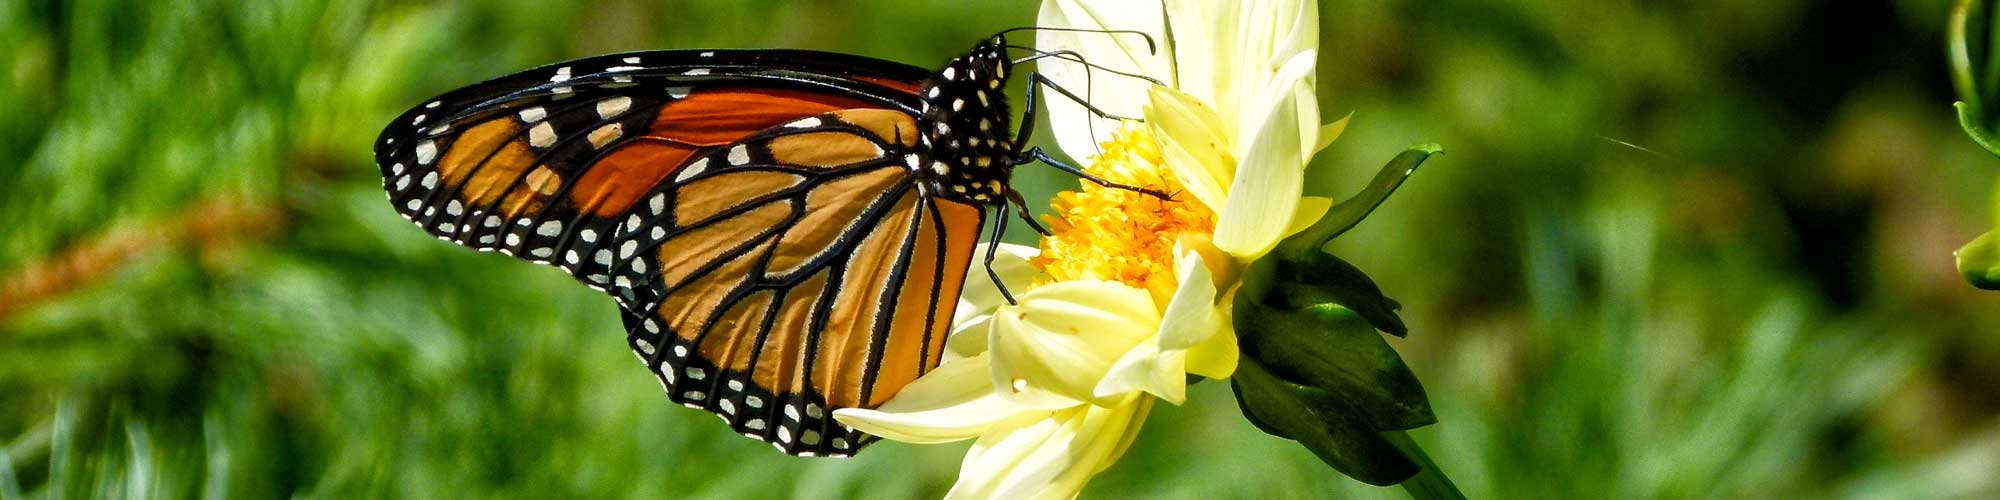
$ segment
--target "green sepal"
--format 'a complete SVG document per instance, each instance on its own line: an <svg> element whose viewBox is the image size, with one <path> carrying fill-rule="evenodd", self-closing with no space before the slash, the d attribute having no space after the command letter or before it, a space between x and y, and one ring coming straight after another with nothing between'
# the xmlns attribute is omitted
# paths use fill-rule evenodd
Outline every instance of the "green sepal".
<svg viewBox="0 0 2000 500"><path fill-rule="evenodd" d="M1990 154L2000 157L2000 140L1998 140L1980 124L1981 118L1975 115L1976 112L1971 105L1964 101L1960 101L1953 104L1957 110L1961 127L1968 137Z"/></svg>
<svg viewBox="0 0 2000 500"><path fill-rule="evenodd" d="M1374 328L1348 308L1324 303L1296 309L1278 309L1252 301L1237 300L1235 322L1244 359L1253 358L1277 378L1339 396L1342 404L1358 412L1374 430L1408 430L1437 422L1420 381Z"/></svg>
<svg viewBox="0 0 2000 500"><path fill-rule="evenodd" d="M1283 307L1297 309L1323 304L1337 304L1351 310L1379 330L1401 338L1407 336L1407 326L1395 312L1402 308L1399 303L1385 295L1370 277L1351 264L1331 254L1321 252L1299 261L1268 259L1256 263L1246 275L1281 287L1286 292L1270 298L1280 300L1275 304Z"/></svg>
<svg viewBox="0 0 2000 500"><path fill-rule="evenodd" d="M1344 405L1337 394L1286 381L1272 373L1254 359L1243 358L1230 381L1246 415L1268 433L1297 441L1334 469L1364 483L1380 486L1394 485L1408 479L1421 470L1417 463L1359 417L1359 413Z"/></svg>
<svg viewBox="0 0 2000 500"><path fill-rule="evenodd" d="M1288 259L1300 259L1312 254L1320 253L1325 244L1355 226L1384 201L1429 157L1444 152L1438 144L1425 144L1405 150L1382 167L1368 185L1363 190L1334 206L1311 226L1279 243L1272 252Z"/></svg>

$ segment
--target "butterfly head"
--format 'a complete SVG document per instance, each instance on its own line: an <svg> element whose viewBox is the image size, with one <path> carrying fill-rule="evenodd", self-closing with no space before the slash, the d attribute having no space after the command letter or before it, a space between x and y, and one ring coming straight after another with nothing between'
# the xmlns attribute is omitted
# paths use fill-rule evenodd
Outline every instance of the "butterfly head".
<svg viewBox="0 0 2000 500"><path fill-rule="evenodd" d="M933 77L923 92L922 137L930 158L928 171L940 193L976 202L997 203L1004 198L1013 163L1019 151L1012 133L1011 117L1004 90L1013 65L1004 52L1005 37L997 35L978 43L968 55L953 59Z"/></svg>

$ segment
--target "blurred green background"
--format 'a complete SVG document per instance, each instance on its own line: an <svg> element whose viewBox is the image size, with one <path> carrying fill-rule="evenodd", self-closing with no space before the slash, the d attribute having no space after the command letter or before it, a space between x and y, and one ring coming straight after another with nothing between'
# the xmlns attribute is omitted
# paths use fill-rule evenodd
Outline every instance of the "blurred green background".
<svg viewBox="0 0 2000 500"><path fill-rule="evenodd" d="M951 485L964 446L881 444L850 460L792 459L725 430L706 414L672 405L626 351L611 302L552 270L442 244L397 218L383 200L369 142L392 115L441 91L531 66L605 52L653 48L792 47L843 51L932 66L999 28L1033 24L1033 2L880 1L598 2L582 6L527 0L477 2L0 0L0 302L0 498L227 497L935 497ZM1366 0L1322 2L1320 89L1327 115L1355 112L1347 135L1317 159L1311 191L1344 197L1403 146L1436 141L1448 149L1337 247L1404 304L1413 335L1394 342L1427 385L1442 422L1415 434L1473 498L1993 498L2000 488L2000 295L1974 291L1955 276L1949 251L1984 228L1986 191L2000 167L1956 130L1944 62L1945 2ZM1339 477L1298 446L1261 434L1241 419L1224 384L1199 384L1186 407L1160 406L1129 455L1085 490L1088 498L1247 498L1402 497ZM1016 184L1039 198L1075 181L1027 168Z"/></svg>

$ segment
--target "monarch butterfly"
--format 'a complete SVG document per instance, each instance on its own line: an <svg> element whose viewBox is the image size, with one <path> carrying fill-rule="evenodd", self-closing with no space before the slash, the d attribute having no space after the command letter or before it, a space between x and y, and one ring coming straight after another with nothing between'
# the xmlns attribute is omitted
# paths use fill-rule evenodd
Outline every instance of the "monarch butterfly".
<svg viewBox="0 0 2000 500"><path fill-rule="evenodd" d="M603 55L531 69L446 93L402 114L384 129L374 149L391 203L400 214L440 239L556 267L616 299L632 350L653 371L673 401L717 414L735 431L796 455L849 455L877 439L829 419L832 409L877 407L940 362L947 329L989 207L996 209L995 231L1004 230L1010 202L1026 209L1007 182L1014 166L1038 160L1089 177L1024 144L1032 132L1037 85L1074 95L1032 73L1023 128L1015 135L1003 89L1016 63L1065 54L1044 52L1016 61L1007 55L1006 31L984 40L937 71L861 56L798 50L673 50Z"/></svg>

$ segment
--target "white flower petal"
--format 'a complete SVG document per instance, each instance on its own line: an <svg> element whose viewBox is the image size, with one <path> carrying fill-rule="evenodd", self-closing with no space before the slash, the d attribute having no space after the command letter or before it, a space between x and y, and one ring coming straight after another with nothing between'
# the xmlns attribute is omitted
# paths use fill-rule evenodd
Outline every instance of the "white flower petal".
<svg viewBox="0 0 2000 500"><path fill-rule="evenodd" d="M1035 48L1050 52L1072 50L1091 63L1107 69L1159 77L1170 73L1166 52L1149 52L1146 39L1135 35L1043 30L1036 33ZM1143 80L1101 71L1089 71L1084 65L1050 56L1036 61L1036 67L1042 74L1107 113L1130 117L1140 116L1147 97L1145 89L1153 84ZM1164 39L1158 33L1163 23L1158 4L1064 0L1049 0L1042 3L1037 26L1066 27L1091 30L1136 30L1152 33L1155 40ZM1097 155L1099 143L1109 140L1119 123L1092 115L1076 100L1050 92L1041 100L1050 119L1050 132L1064 152L1078 159Z"/></svg>
<svg viewBox="0 0 2000 500"><path fill-rule="evenodd" d="M1160 316L1149 292L1117 282L1097 281L1067 281L1044 285L1017 296L1020 305L1003 307L997 312L989 340L993 366L993 386L1018 403L1025 403L1018 393L1025 388L1037 389L1075 401L1105 404L1104 398L1095 397L1094 387L1120 356L1142 341L1154 336Z"/></svg>
<svg viewBox="0 0 2000 500"><path fill-rule="evenodd" d="M1129 445L1152 407L1151 398L1129 398L1113 407L1084 406L1052 413L1041 419L1016 418L1003 422L979 440L968 453L961 467L958 480L946 495L947 499L1024 498L1072 499L1092 475L1110 467Z"/></svg>
<svg viewBox="0 0 2000 500"><path fill-rule="evenodd" d="M1304 230L1319 220L1332 206L1334 202L1331 198L1312 196L1306 196L1301 198L1291 218L1287 228L1283 234L1289 236Z"/></svg>
<svg viewBox="0 0 2000 500"><path fill-rule="evenodd" d="M1175 404L1185 401L1186 375L1185 359L1187 350L1202 344L1221 330L1224 320L1216 305L1217 289L1209 268L1203 261L1200 252L1177 246L1177 271L1180 285L1164 311L1158 333L1152 341L1139 344L1120 358L1095 388L1095 395L1104 398L1136 390L1152 394Z"/></svg>
<svg viewBox="0 0 2000 500"><path fill-rule="evenodd" d="M1151 96L1146 109L1147 123L1161 148L1164 162L1194 197L1207 207L1222 207L1227 198L1227 189L1236 169L1233 147L1227 134L1225 125L1213 110L1190 95L1165 87L1155 86L1150 91Z"/></svg>
<svg viewBox="0 0 2000 500"><path fill-rule="evenodd" d="M1197 375L1213 379L1222 379L1230 377L1236 368L1240 354L1233 328L1228 321L1222 321L1219 331L1201 344L1187 350L1184 364L1184 368L1188 374ZM1228 309L1229 298L1225 297L1221 302L1225 304L1224 311ZM1225 311L1224 317L1230 317Z"/></svg>
<svg viewBox="0 0 2000 500"><path fill-rule="evenodd" d="M1264 118L1254 132L1245 136L1249 144L1239 147L1243 152L1228 200L1219 212L1214 239L1216 246L1242 259L1249 260L1260 256L1274 246L1290 223L1290 216L1273 217L1272 214L1293 214L1301 196L1306 150L1313 142L1312 133L1298 127L1302 112L1310 111L1316 115L1316 104L1312 104L1311 87L1303 82L1306 73L1312 70L1316 53L1305 50L1279 70L1279 82L1273 87L1293 90L1288 92L1277 92L1275 97L1260 113Z"/></svg>
<svg viewBox="0 0 2000 500"><path fill-rule="evenodd" d="M1109 398L1138 391L1142 391L1177 405L1185 401L1186 376L1184 351L1161 352L1157 342L1141 342L1117 360L1093 390L1098 398Z"/></svg>
<svg viewBox="0 0 2000 500"><path fill-rule="evenodd" d="M1352 113L1334 122L1325 124L1320 127L1315 147L1313 148L1312 153L1316 153L1324 149L1329 146L1343 134L1352 117Z"/></svg>
<svg viewBox="0 0 2000 500"><path fill-rule="evenodd" d="M1299 53L1316 49L1318 40L1317 2L1296 0L1242 0L1214 15L1212 23L1217 26L1214 51L1218 54L1217 88L1228 90L1218 93L1215 104L1223 117L1237 121L1239 132L1248 132L1261 121L1259 92L1266 88L1274 73ZM1308 67L1307 78L1312 78Z"/></svg>
<svg viewBox="0 0 2000 500"><path fill-rule="evenodd" d="M990 363L985 355L948 361L904 387L895 397L876 409L840 409L833 412L834 418L841 423L862 431L898 441L914 443L936 443L962 440L979 436L993 424L1025 410L1011 404L994 392L990 382Z"/></svg>
<svg viewBox="0 0 2000 500"><path fill-rule="evenodd" d="M1177 246L1175 250L1178 281L1180 285L1164 312L1161 319L1158 342L1160 351L1186 350L1205 341L1217 332L1223 319L1218 313L1216 299L1218 292L1209 266L1204 263L1202 255L1195 250Z"/></svg>
<svg viewBox="0 0 2000 500"><path fill-rule="evenodd" d="M986 351L986 338L994 311L1007 302L986 272L987 266L984 261L987 245L982 241L972 259L953 318L953 323L947 345L947 358L972 356ZM1034 247L1002 243L994 254L992 268L1011 291L1018 292L1029 289L1036 271L1029 261L1040 251Z"/></svg>

